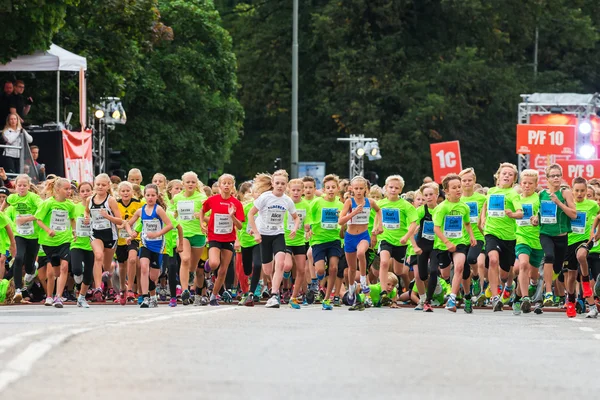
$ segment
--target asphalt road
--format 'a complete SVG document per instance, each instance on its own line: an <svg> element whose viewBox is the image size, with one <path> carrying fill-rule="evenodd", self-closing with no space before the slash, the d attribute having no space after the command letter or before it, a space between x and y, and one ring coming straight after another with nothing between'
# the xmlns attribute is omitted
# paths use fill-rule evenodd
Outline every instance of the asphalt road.
<svg viewBox="0 0 600 400"><path fill-rule="evenodd" d="M253 308L239 308L234 306L140 309L134 306L94 306L87 310L69 306L61 310L37 306L0 307L0 398L9 400L34 398L105 399L123 398L128 400L165 398L188 399L367 399L503 399L519 397L533 399L595 398L600 387L596 374L600 353L600 320L587 320L580 316L570 320L562 313L529 314L515 317L508 309L501 313L479 310L470 315L437 309L431 314L405 309L374 309L353 313L344 308L325 313L316 305L301 310Z"/></svg>

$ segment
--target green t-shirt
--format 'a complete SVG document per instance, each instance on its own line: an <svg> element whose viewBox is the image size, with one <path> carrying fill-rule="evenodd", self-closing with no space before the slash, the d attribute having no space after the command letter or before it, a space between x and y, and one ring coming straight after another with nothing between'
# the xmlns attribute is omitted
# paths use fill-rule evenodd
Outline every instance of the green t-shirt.
<svg viewBox="0 0 600 400"><path fill-rule="evenodd" d="M336 199L332 201L328 201L324 198L318 198L313 204L310 209L307 223L311 225L311 229L313 233L310 243L312 245L321 244L331 242L336 240L340 240L340 227L338 224L339 215L343 207L343 203Z"/></svg>
<svg viewBox="0 0 600 400"><path fill-rule="evenodd" d="M12 194L7 197L7 203L15 208L16 216L33 216L37 211L43 200L36 194L28 191L25 196L20 196L17 194ZM24 224L16 225L16 229L15 236L19 236L28 239L37 239L40 229L35 221L31 221ZM16 223L16 217L15 218Z"/></svg>
<svg viewBox="0 0 600 400"><path fill-rule="evenodd" d="M572 231L568 236L568 246L576 243L589 241L591 237L591 229L595 218L598 214L600 207L597 202L589 199L584 199L583 201L578 203L576 201L577 218L571 221L571 227Z"/></svg>
<svg viewBox="0 0 600 400"><path fill-rule="evenodd" d="M6 216L4 212L0 212L0 253L3 254L9 249L10 245L10 239L7 232L5 228L7 225L10 226L10 219Z"/></svg>
<svg viewBox="0 0 600 400"><path fill-rule="evenodd" d="M76 225L76 238L71 244L70 249L80 249L88 251L92 251L91 240L90 241L91 229L91 224L84 224L85 214L85 207L82 203L78 203L74 205L74 210Z"/></svg>
<svg viewBox="0 0 600 400"><path fill-rule="evenodd" d="M478 226L479 218L481 211L486 200L486 196L478 192L474 192L472 196L462 196L461 201L468 205L470 210L470 220L475 239L478 240L484 241L484 237Z"/></svg>
<svg viewBox="0 0 600 400"><path fill-rule="evenodd" d="M505 215L505 210L507 209L514 212L522 209L519 196L513 188L505 188L493 187L488 191L487 200L487 211L486 222L484 230L485 235L489 234L494 236L501 240L516 240L516 220Z"/></svg>
<svg viewBox="0 0 600 400"><path fill-rule="evenodd" d="M546 190L539 193L540 201L540 233L548 236L555 237L572 232L571 224L571 220L560 207L551 200L550 193ZM561 203L566 204L566 202L561 190L554 192Z"/></svg>
<svg viewBox="0 0 600 400"><path fill-rule="evenodd" d="M245 218L242 224L242 229L237 231L238 239L240 243L240 247L244 248L248 248L257 245L257 243L254 238L254 236L249 233L250 229L251 229L248 221L248 215L249 211L253 208L254 204L253 202L249 202L243 206L244 214ZM258 223L258 219L256 217L258 214L255 215L255 219Z"/></svg>
<svg viewBox="0 0 600 400"><path fill-rule="evenodd" d="M380 306L382 288L381 287L381 282L377 282L379 283L373 285L369 285L370 291L370 297L372 301L375 306ZM397 288L393 288L391 292L387 294L386 298L387 297L391 299L395 299L397 295ZM365 302L365 295L361 293L358 296L361 302Z"/></svg>
<svg viewBox="0 0 600 400"><path fill-rule="evenodd" d="M170 210L167 210L166 213L173 226L173 228L165 234L165 253L171 257L173 257L174 253L174 248L177 248L178 232L177 227L179 226L179 222L175 217L174 212ZM141 221L141 217L139 220Z"/></svg>
<svg viewBox="0 0 600 400"><path fill-rule="evenodd" d="M294 221L288 211L284 216L284 225L285 241L287 246L305 246L304 231L304 226L306 218L310 204L306 200L302 199L297 203L295 203L296 211L300 221L295 237L292 239L289 237L291 230L294 226Z"/></svg>
<svg viewBox="0 0 600 400"><path fill-rule="evenodd" d="M447 283L444 279L438 277L437 285L432 299L431 304L435 306L439 306L443 305L445 301L445 297L451 293L451 285Z"/></svg>
<svg viewBox="0 0 600 400"><path fill-rule="evenodd" d="M39 236L39 244L49 246L58 246L67 243L71 243L73 239L71 224L71 220L76 217L75 206L71 200L67 200L60 202L53 197L51 197L42 202L35 214L35 218L41 221L49 228L55 232L55 236L51 237L45 230L40 229Z"/></svg>
<svg viewBox="0 0 600 400"><path fill-rule="evenodd" d="M468 246L470 243L470 238L465 226L470 223L470 211L468 206L460 201L455 203L445 200L436 207L433 216L433 220L434 226L440 227L444 235L451 242L456 245L464 244ZM446 246L436 234L434 242L434 249L441 250L447 250Z"/></svg>
<svg viewBox="0 0 600 400"><path fill-rule="evenodd" d="M382 210L383 233L377 237L380 240L384 240L390 244L396 246L400 246L400 239L407 234L410 224L417 221L417 212L413 205L401 198L395 201L390 201L388 198L380 200L377 204Z"/></svg>
<svg viewBox="0 0 600 400"><path fill-rule="evenodd" d="M538 216L540 205L539 196L536 192L530 196L521 198L521 204L523 212L523 218L516 220L516 240L517 240L516 244L524 244L528 246L532 249L541 250L542 248L540 242L540 228L539 223L537 226L533 226L531 222L531 216Z"/></svg>
<svg viewBox="0 0 600 400"><path fill-rule="evenodd" d="M190 197L186 197L184 191L173 197L173 206L175 211L177 211L177 219L182 227L185 239L187 238L199 235L203 235L200 224L200 222L195 215L201 211L203 202L207 199L206 194L195 191Z"/></svg>

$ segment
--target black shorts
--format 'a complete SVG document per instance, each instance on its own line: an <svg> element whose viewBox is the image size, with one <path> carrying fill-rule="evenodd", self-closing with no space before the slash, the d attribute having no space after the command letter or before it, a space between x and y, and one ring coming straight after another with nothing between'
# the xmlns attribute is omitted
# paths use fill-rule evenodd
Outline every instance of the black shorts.
<svg viewBox="0 0 600 400"><path fill-rule="evenodd" d="M299 255L306 255L307 249L305 245L302 245L298 246L286 246L286 252L294 256Z"/></svg>
<svg viewBox="0 0 600 400"><path fill-rule="evenodd" d="M516 256L515 252L516 240L502 240L493 235L485 235L485 246L486 254L489 258L489 253L492 251L497 251L499 254L499 260L500 268L508 273L513 266L515 262Z"/></svg>
<svg viewBox="0 0 600 400"><path fill-rule="evenodd" d="M347 261L345 255L341 256L343 257L340 257L338 265L337 276L339 278L344 278L344 270L347 269L348 266Z"/></svg>
<svg viewBox="0 0 600 400"><path fill-rule="evenodd" d="M430 263L436 262L439 269L444 269L450 266L452 262L452 258L451 253L447 251L434 249L430 255Z"/></svg>
<svg viewBox="0 0 600 400"><path fill-rule="evenodd" d="M209 249L213 248L217 248L221 250L227 250L231 252L235 251L234 250L234 242L225 242L213 241L209 241L208 244Z"/></svg>
<svg viewBox="0 0 600 400"><path fill-rule="evenodd" d="M407 261L405 258L405 265L412 267L416 266L418 262L418 256L416 255L410 255Z"/></svg>
<svg viewBox="0 0 600 400"><path fill-rule="evenodd" d="M46 267L48 263L50 263L51 262L47 255L43 255L45 256L38 256L38 261L37 259L38 265L38 269L41 268Z"/></svg>
<svg viewBox="0 0 600 400"><path fill-rule="evenodd" d="M261 235L262 239L260 244L262 264L267 264L273 261L273 256L278 253L286 251L285 238L283 234L277 235Z"/></svg>
<svg viewBox="0 0 600 400"><path fill-rule="evenodd" d="M150 267L154 269L160 269L162 262L162 258L163 254L153 252L147 248L145 247L141 247L139 251L139 257L140 259L145 258L150 260Z"/></svg>
<svg viewBox="0 0 600 400"><path fill-rule="evenodd" d="M46 254L46 256L50 261L53 267L59 267L62 260L69 261L70 253L70 243L66 242L58 246L52 246L42 245L43 250Z"/></svg>
<svg viewBox="0 0 600 400"><path fill-rule="evenodd" d="M587 243L587 241L581 241L568 246L567 253L565 260L566 266L568 270L572 271L576 271L579 267L579 263L577 259L577 252L581 246Z"/></svg>
<svg viewBox="0 0 600 400"><path fill-rule="evenodd" d="M90 241L97 240L101 240L103 243L105 249L114 249L117 244L117 239L115 233L112 229L107 229L103 230L92 230L92 233L90 237Z"/></svg>
<svg viewBox="0 0 600 400"><path fill-rule="evenodd" d="M123 263L127 261L129 257L129 252L133 250L134 251L138 252L139 248L139 242L136 240L132 240L130 244L128 245L118 245L115 252L116 258L119 263Z"/></svg>
<svg viewBox="0 0 600 400"><path fill-rule="evenodd" d="M315 264L320 261L323 261L332 257L336 257L341 258L344 253L342 249L341 244L339 240L335 240L330 242L318 244L312 246L313 255L313 259Z"/></svg>
<svg viewBox="0 0 600 400"><path fill-rule="evenodd" d="M587 258L589 269L589 275L590 279L597 280L598 276L599 274L600 276L600 253L589 253Z"/></svg>
<svg viewBox="0 0 600 400"><path fill-rule="evenodd" d="M407 246L396 246L391 244L384 240L379 243L379 255L383 251L388 251L393 259L400 263L404 263L404 261L407 249Z"/></svg>

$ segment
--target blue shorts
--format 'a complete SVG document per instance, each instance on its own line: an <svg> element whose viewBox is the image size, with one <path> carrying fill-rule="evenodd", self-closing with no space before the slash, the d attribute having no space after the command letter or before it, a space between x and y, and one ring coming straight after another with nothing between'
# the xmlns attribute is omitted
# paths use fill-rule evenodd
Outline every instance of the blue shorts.
<svg viewBox="0 0 600 400"><path fill-rule="evenodd" d="M370 234L368 230L363 232L355 235L346 232L344 238L345 243L344 246L344 251L347 253L353 253L357 252L357 247L361 241L366 241L370 246Z"/></svg>
<svg viewBox="0 0 600 400"><path fill-rule="evenodd" d="M343 253L339 239L334 241L318 244L312 246L313 257L314 263L335 257L341 258L343 255Z"/></svg>

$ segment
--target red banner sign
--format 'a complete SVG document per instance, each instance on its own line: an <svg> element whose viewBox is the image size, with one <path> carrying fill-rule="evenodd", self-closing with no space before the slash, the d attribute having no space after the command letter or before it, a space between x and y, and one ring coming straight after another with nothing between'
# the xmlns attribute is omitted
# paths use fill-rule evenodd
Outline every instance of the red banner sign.
<svg viewBox="0 0 600 400"><path fill-rule="evenodd" d="M517 127L517 143L516 150L517 154L529 154L534 153L542 155L571 155L575 154L576 136L576 126L549 125L519 124Z"/></svg>
<svg viewBox="0 0 600 400"><path fill-rule="evenodd" d="M436 182L441 183L443 179L446 175L454 173L457 174L462 170L462 165L459 141L448 141L450 142L432 143L430 146L434 176Z"/></svg>
<svg viewBox="0 0 600 400"><path fill-rule="evenodd" d="M565 179L569 184L576 177L580 176L586 179L591 179L595 177L600 177L600 160L558 160L557 162L563 169L563 175Z"/></svg>
<svg viewBox="0 0 600 400"><path fill-rule="evenodd" d="M70 180L75 180L79 182L93 182L94 174L92 156L92 132L89 130L82 132L72 132L68 130L62 130L63 144L63 148L65 163L65 177Z"/></svg>

